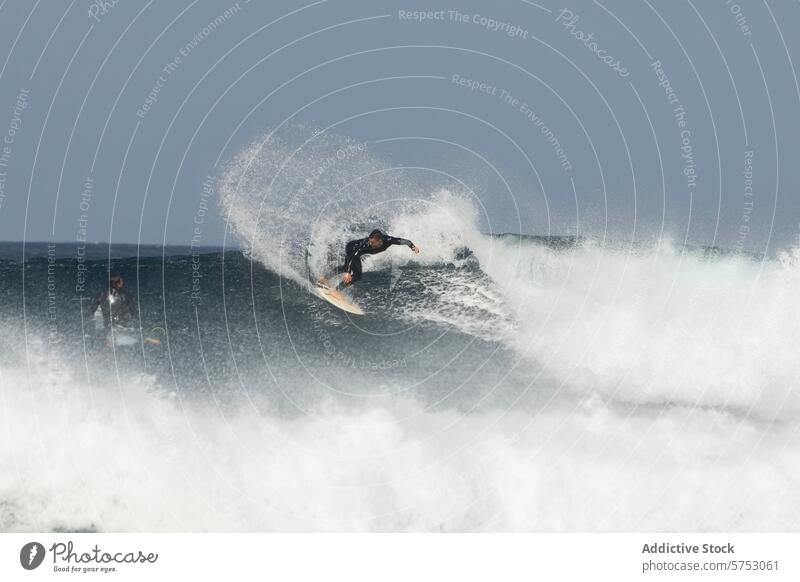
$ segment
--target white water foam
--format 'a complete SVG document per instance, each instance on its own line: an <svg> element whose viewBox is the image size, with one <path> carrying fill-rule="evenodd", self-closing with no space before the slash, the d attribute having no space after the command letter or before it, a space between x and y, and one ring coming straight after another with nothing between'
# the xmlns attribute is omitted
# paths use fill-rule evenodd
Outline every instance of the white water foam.
<svg viewBox="0 0 800 582"><path fill-rule="evenodd" d="M414 402L395 399L354 409L321 406L314 415L289 420L244 409L236 413L164 396L142 379L91 385L31 367L2 370L0 449L0 531L33 531L91 529L106 531L409 531L493 531L497 530L580 531L796 531L800 525L798 423L761 426L724 412L696 409L667 409L655 414L629 416L614 411L595 398L576 408L550 408L533 415L519 410L463 415L456 412L427 412Z"/></svg>

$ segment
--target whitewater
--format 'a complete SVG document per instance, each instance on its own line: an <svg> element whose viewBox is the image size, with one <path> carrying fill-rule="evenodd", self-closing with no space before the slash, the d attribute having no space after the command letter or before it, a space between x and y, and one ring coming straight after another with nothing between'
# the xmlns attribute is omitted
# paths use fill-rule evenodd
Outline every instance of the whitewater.
<svg viewBox="0 0 800 582"><path fill-rule="evenodd" d="M641 245L592 237L536 237L491 234L491 217L476 194L455 179L391 165L360 142L310 131L266 134L233 157L216 187L222 213L239 249L202 254L202 301L191 300L192 258L189 251L114 258L113 268L126 274L142 307L142 330L163 330L163 345L107 348L87 330L74 294L75 262L68 251L50 264L45 256L0 259L4 330L0 365L0 531L798 531L800 502L800 362L792 349L800 324L800 250L793 248L769 258L691 247L669 240ZM343 244L375 226L414 241L423 251L418 257L399 247L365 261L365 277L351 292L368 315L354 319L308 294L308 281L340 259ZM59 291L52 319L46 296L49 263ZM90 263L90 280L101 285L109 263L101 257Z"/></svg>

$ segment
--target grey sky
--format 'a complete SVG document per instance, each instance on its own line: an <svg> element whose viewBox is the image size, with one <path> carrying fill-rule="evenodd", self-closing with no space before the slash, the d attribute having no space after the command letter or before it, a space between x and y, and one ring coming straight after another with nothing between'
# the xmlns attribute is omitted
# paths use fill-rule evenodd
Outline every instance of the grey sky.
<svg viewBox="0 0 800 582"><path fill-rule="evenodd" d="M202 244L221 244L225 228L214 196L203 196L203 182L247 143L283 121L323 128L336 123L335 132L374 144L373 150L393 164L426 166L453 174L473 188L489 211L492 231L521 231L536 234L580 233L616 239L660 237L760 251L784 249L797 238L800 206L796 137L800 132L800 90L792 63L800 64L800 4L795 2L657 1L484 2L354 1L291 2L197 1L40 2L10 0L0 3L0 157L0 239L74 241L84 227L90 241L188 244L202 200L210 207L203 217ZM752 170L752 190L743 172Z"/></svg>

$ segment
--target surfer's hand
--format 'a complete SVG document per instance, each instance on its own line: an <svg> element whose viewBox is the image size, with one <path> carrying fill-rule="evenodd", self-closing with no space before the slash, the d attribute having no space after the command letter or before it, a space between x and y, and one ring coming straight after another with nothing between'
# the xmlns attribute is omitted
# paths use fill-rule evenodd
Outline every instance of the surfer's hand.
<svg viewBox="0 0 800 582"><path fill-rule="evenodd" d="M352 274L350 273L345 273L342 278L342 280L345 284L349 284L352 280Z"/></svg>
<svg viewBox="0 0 800 582"><path fill-rule="evenodd" d="M419 254L420 252L420 248L415 245L412 244L410 248L415 254Z"/></svg>

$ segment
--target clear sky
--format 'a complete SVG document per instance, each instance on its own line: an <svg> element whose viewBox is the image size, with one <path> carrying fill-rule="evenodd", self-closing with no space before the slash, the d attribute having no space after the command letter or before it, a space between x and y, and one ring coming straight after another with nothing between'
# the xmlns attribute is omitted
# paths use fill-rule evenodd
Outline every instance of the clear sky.
<svg viewBox="0 0 800 582"><path fill-rule="evenodd" d="M622 239L662 237L770 253L788 247L797 238L800 220L798 137L800 126L800 90L794 64L800 65L800 2L678 0L534 2L523 0L438 2L366 0L329 1L65 1L0 0L0 239L73 241L84 231L90 241L188 244L198 212L203 216L203 244L221 244L225 227L215 198L202 185L220 175L220 166L253 139L281 123L311 125L366 142L391 164L423 166L452 174L473 188L492 217L492 230L543 234L578 233Z"/></svg>

